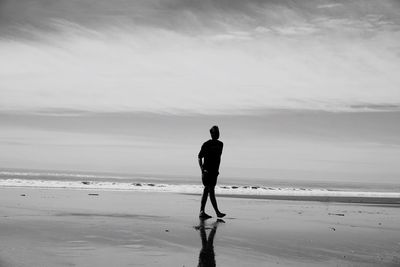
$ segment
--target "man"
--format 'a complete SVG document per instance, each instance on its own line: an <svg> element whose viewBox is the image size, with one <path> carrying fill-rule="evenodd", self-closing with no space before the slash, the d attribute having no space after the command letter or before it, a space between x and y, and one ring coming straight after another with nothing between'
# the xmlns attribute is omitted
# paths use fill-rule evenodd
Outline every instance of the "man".
<svg viewBox="0 0 400 267"><path fill-rule="evenodd" d="M202 182L204 186L203 195L202 194L200 213L199 217L203 219L211 218L211 216L205 213L205 208L208 196L210 196L210 200L217 215L217 217L221 218L225 216L226 214L220 212L218 208L215 196L215 188L219 171L220 161L223 148L223 143L217 139L219 139L219 130L218 126L214 126L210 129L211 139L205 142L202 146L200 151L198 155L198 161L201 169L202 175Z"/></svg>

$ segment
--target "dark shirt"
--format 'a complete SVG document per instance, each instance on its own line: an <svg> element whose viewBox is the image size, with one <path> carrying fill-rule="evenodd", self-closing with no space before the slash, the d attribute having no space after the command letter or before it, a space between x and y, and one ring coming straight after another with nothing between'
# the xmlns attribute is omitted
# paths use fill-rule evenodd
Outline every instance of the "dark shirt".
<svg viewBox="0 0 400 267"><path fill-rule="evenodd" d="M198 158L204 158L203 169L208 171L210 173L218 173L222 151L223 149L223 144L222 142L218 140L214 140L210 139L203 144L200 151L198 155Z"/></svg>

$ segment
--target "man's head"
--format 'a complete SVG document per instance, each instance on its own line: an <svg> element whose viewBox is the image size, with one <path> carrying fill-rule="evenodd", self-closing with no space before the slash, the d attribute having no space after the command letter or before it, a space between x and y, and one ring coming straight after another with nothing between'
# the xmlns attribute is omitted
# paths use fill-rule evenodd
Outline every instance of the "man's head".
<svg viewBox="0 0 400 267"><path fill-rule="evenodd" d="M213 126L210 130L211 138L214 140L220 139L219 138L220 135L218 126L214 125L216 126Z"/></svg>

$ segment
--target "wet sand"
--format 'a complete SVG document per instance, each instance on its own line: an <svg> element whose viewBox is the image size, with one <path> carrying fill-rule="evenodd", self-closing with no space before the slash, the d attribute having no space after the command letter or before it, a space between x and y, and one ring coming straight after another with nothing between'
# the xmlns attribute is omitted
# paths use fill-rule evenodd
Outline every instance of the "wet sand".
<svg viewBox="0 0 400 267"><path fill-rule="evenodd" d="M164 193L54 189L0 188L0 266L208 266L400 266L400 207L387 205L258 199L233 198L227 197L218 199L222 211L229 215L220 222L213 218L201 223L198 218L200 196ZM215 216L208 202L208 213Z"/></svg>

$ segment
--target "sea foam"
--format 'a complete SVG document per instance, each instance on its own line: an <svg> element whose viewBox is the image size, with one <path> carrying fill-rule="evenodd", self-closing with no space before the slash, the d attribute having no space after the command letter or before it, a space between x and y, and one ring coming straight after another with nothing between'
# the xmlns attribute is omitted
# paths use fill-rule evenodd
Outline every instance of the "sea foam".
<svg viewBox="0 0 400 267"><path fill-rule="evenodd" d="M91 190L133 191L150 192L165 192L176 193L199 194L203 191L203 185L176 184L156 183L147 183L139 182L135 183L127 182L112 182L92 181L88 180L82 181L65 181L55 180L25 179L0 179L0 187L25 187L47 189L45 188L64 189ZM394 198L400 198L400 193L392 192L374 192L352 191L344 191L323 189L305 188L290 188L276 187L232 185L218 185L215 192L220 195L262 196L276 196L321 197L339 197Z"/></svg>

